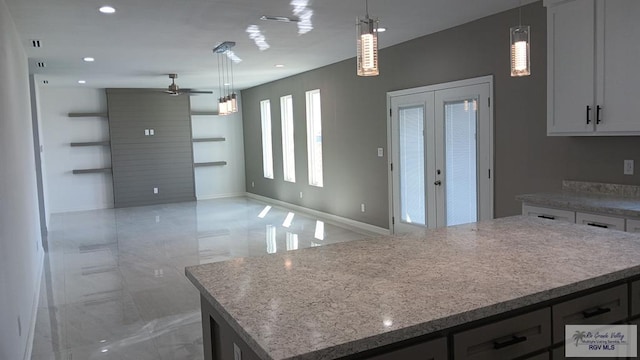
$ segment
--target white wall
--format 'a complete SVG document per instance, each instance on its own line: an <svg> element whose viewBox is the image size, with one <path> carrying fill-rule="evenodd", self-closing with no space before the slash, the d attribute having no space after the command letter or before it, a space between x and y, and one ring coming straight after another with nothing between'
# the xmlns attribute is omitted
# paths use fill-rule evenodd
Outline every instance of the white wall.
<svg viewBox="0 0 640 360"><path fill-rule="evenodd" d="M224 116L202 115L192 116L192 133L194 139L199 138L224 137L227 141L219 142L193 143L194 162L227 161L227 166L203 167L195 168L196 198L200 200L232 196L241 196L245 194L244 150L242 118L241 111L232 115ZM192 111L217 111L217 100L209 95L202 95L190 97Z"/></svg>
<svg viewBox="0 0 640 360"><path fill-rule="evenodd" d="M28 67L27 58L4 0L0 0L0 72L3 78L3 84L0 88L0 359L23 359L30 354L31 330L35 321L35 312L41 272L43 252L41 242L34 155Z"/></svg>
<svg viewBox="0 0 640 360"><path fill-rule="evenodd" d="M113 195L112 176L108 173L84 174L74 175L71 170L110 167L111 162L110 148L105 146L71 147L70 142L104 141L109 139L108 119L95 117L87 118L70 118L66 115L70 112L107 112L106 94L104 89L76 88L59 88L42 85L40 89L40 101L43 154L45 167L47 194L46 204L50 213L113 208Z"/></svg>

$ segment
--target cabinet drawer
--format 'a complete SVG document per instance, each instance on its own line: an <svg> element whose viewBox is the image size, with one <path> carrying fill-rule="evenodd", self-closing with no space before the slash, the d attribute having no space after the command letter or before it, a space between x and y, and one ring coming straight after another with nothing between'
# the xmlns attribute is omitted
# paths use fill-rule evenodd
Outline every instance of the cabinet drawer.
<svg viewBox="0 0 640 360"><path fill-rule="evenodd" d="M403 359L410 360L414 359L427 360L446 360L448 359L446 338L441 338L429 341L393 351L383 354L367 358L367 360L392 360Z"/></svg>
<svg viewBox="0 0 640 360"><path fill-rule="evenodd" d="M511 318L466 331L453 335L454 358L458 360L509 359L525 355L550 345L551 334L550 309L546 308L540 310Z"/></svg>
<svg viewBox="0 0 640 360"><path fill-rule="evenodd" d="M628 315L627 285L625 284L613 288L587 295L552 306L553 326L553 340L555 344L564 341L565 337L565 325L596 324L611 324L618 321L624 320Z"/></svg>
<svg viewBox="0 0 640 360"><path fill-rule="evenodd" d="M631 295L631 315L629 316L635 316L640 314L640 280L631 283L631 289L630 287Z"/></svg>
<svg viewBox="0 0 640 360"><path fill-rule="evenodd" d="M524 360L551 360L549 352L546 352L544 353L533 356L525 358Z"/></svg>
<svg viewBox="0 0 640 360"><path fill-rule="evenodd" d="M625 230L625 219L601 215L577 212L576 215L576 223L584 225L588 225L598 227L618 230L623 231Z"/></svg>
<svg viewBox="0 0 640 360"><path fill-rule="evenodd" d="M636 233L640 233L640 220L628 219L626 221L626 231L629 232Z"/></svg>
<svg viewBox="0 0 640 360"><path fill-rule="evenodd" d="M566 210L555 209L551 208L539 207L523 204L523 209L522 214L528 216L533 216L546 219L562 221L566 222L575 223L575 212Z"/></svg>

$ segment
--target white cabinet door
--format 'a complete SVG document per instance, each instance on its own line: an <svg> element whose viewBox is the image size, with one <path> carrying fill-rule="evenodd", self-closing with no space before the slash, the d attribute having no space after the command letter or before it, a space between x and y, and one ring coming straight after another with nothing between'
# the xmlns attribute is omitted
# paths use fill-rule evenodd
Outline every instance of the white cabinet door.
<svg viewBox="0 0 640 360"><path fill-rule="evenodd" d="M548 8L547 30L548 52L548 102L547 127L548 135L565 135L593 133L595 120L594 104L595 96L595 0L575 0Z"/></svg>
<svg viewBox="0 0 640 360"><path fill-rule="evenodd" d="M597 5L598 30L597 47L597 67L598 85L596 106L601 106L599 122L596 126L596 131L601 134L621 132L626 133L633 132L640 133L640 118L637 104L638 98L638 91L636 87L640 82L640 72L637 68L640 63L640 47L638 43L640 36L640 0L622 0L608 1L598 0Z"/></svg>
<svg viewBox="0 0 640 360"><path fill-rule="evenodd" d="M576 223L579 224L592 226L596 227L625 231L625 219L601 215L585 213L577 212L576 215Z"/></svg>

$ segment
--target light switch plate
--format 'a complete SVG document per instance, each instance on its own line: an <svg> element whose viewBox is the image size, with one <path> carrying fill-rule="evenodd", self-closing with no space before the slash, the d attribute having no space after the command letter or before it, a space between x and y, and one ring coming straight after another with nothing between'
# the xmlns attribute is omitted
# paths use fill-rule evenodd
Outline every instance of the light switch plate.
<svg viewBox="0 0 640 360"><path fill-rule="evenodd" d="M148 129L146 129L144 130L145 136L149 136L150 134L150 130Z"/></svg>
<svg viewBox="0 0 640 360"><path fill-rule="evenodd" d="M156 194L160 193L159 192L158 188L156 187L153 188L153 193Z"/></svg>
<svg viewBox="0 0 640 360"><path fill-rule="evenodd" d="M150 130L150 135L153 136L155 135L155 133L154 129L150 129L149 132Z"/></svg>
<svg viewBox="0 0 640 360"><path fill-rule="evenodd" d="M378 157L383 157L384 155L384 151L382 147L380 147L377 149L377 153Z"/></svg>

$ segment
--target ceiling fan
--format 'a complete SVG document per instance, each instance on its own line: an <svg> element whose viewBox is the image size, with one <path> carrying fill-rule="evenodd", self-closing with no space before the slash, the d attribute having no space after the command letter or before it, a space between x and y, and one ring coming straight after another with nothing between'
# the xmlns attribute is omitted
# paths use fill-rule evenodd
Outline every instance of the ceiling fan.
<svg viewBox="0 0 640 360"><path fill-rule="evenodd" d="M213 92L211 91L201 91L189 89L180 89L178 85L175 83L175 79L179 76L176 74L168 74L168 75L172 82L164 92L172 96L175 96L183 94L193 95L204 94L213 94Z"/></svg>

